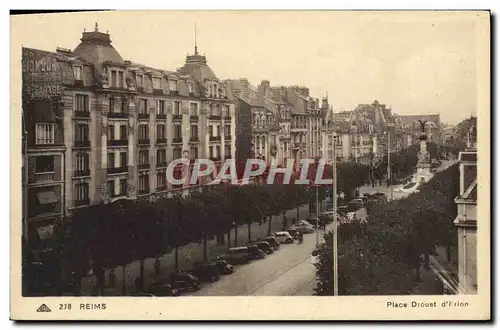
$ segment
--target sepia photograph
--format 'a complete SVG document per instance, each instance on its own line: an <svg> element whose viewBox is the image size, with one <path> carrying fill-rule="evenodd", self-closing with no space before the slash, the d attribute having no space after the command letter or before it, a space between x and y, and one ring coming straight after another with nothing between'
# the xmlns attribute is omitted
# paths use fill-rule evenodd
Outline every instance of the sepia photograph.
<svg viewBox="0 0 500 330"><path fill-rule="evenodd" d="M11 317L15 319L100 319L231 318L383 319L395 312L393 317L486 319L490 317L490 168L490 13L486 11L391 11L107 11L11 15L11 183ZM352 315L317 310L326 300ZM359 314L362 304L370 304L373 296L375 308ZM272 310L280 309L287 297L293 304L272 315ZM192 315L194 304L200 304L200 315Z"/></svg>

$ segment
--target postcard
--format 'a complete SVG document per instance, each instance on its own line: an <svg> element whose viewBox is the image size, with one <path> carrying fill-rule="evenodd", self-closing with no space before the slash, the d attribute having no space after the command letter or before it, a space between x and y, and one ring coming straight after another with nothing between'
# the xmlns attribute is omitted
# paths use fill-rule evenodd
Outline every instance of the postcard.
<svg viewBox="0 0 500 330"><path fill-rule="evenodd" d="M490 13L486 11L104 11L11 16L11 319L22 320L490 320L490 291Z"/></svg>

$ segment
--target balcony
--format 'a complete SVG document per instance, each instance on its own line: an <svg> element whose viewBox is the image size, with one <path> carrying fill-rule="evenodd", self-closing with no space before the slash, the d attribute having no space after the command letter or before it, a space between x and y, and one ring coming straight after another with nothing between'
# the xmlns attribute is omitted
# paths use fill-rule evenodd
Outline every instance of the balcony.
<svg viewBox="0 0 500 330"><path fill-rule="evenodd" d="M166 119L167 117L167 115L165 114L157 114L156 117L158 119Z"/></svg>
<svg viewBox="0 0 500 330"><path fill-rule="evenodd" d="M182 137L174 137L172 141L172 144L178 144L182 143L183 140Z"/></svg>
<svg viewBox="0 0 500 330"><path fill-rule="evenodd" d="M231 141L232 140L232 136L230 135L225 135L224 137L225 141Z"/></svg>
<svg viewBox="0 0 500 330"><path fill-rule="evenodd" d="M158 192L162 191L166 191L167 189L167 187L166 186L162 186L160 187L156 187L156 191Z"/></svg>
<svg viewBox="0 0 500 330"><path fill-rule="evenodd" d="M126 167L112 167L107 169L107 173L110 174L126 173L128 172L128 168Z"/></svg>
<svg viewBox="0 0 500 330"><path fill-rule="evenodd" d="M153 89L153 95L162 95L164 93L163 89Z"/></svg>
<svg viewBox="0 0 500 330"><path fill-rule="evenodd" d="M212 115L208 117L210 118L208 119L213 120L221 120L222 117L219 115Z"/></svg>
<svg viewBox="0 0 500 330"><path fill-rule="evenodd" d="M86 169L84 170L75 170L73 173L73 177L83 177L90 176L90 169Z"/></svg>
<svg viewBox="0 0 500 330"><path fill-rule="evenodd" d="M148 187L147 189L143 189L138 191L138 194L142 195L144 194L148 194L150 193L150 189Z"/></svg>
<svg viewBox="0 0 500 330"><path fill-rule="evenodd" d="M112 112L110 111L108 115L109 118L127 118L128 114L129 113L121 112Z"/></svg>
<svg viewBox="0 0 500 330"><path fill-rule="evenodd" d="M305 149L306 147L306 143L304 142L295 142L293 145L293 149Z"/></svg>
<svg viewBox="0 0 500 330"><path fill-rule="evenodd" d="M84 84L83 80L80 79L80 80L75 79L73 85L73 87L79 88L83 88L85 87Z"/></svg>
<svg viewBox="0 0 500 330"><path fill-rule="evenodd" d="M144 87L140 86L137 86L136 89L137 92L143 93L144 91Z"/></svg>
<svg viewBox="0 0 500 330"><path fill-rule="evenodd" d="M171 90L169 91L171 92L169 92L171 96L178 96L179 94L179 93L176 89L175 91Z"/></svg>
<svg viewBox="0 0 500 330"><path fill-rule="evenodd" d="M221 161L221 157L210 157L209 159L214 162L216 162Z"/></svg>
<svg viewBox="0 0 500 330"><path fill-rule="evenodd" d="M74 118L90 118L90 112L88 111L75 111L74 114Z"/></svg>
<svg viewBox="0 0 500 330"><path fill-rule="evenodd" d="M198 122L199 120L199 116L197 115L191 115L190 117L190 121L193 122Z"/></svg>
<svg viewBox="0 0 500 330"><path fill-rule="evenodd" d="M138 119L149 119L150 116L149 113L138 113Z"/></svg>
<svg viewBox="0 0 500 330"><path fill-rule="evenodd" d="M167 139L165 138L157 138L156 143L157 144L165 144L167 143Z"/></svg>
<svg viewBox="0 0 500 330"><path fill-rule="evenodd" d="M150 164L139 164L138 167L139 171L140 170L150 169Z"/></svg>
<svg viewBox="0 0 500 330"><path fill-rule="evenodd" d="M221 140L221 136L210 136L209 139L210 142L220 142Z"/></svg>
<svg viewBox="0 0 500 330"><path fill-rule="evenodd" d="M81 148L90 147L91 145L90 140L86 140L82 141L75 141L74 143L74 147Z"/></svg>
<svg viewBox="0 0 500 330"><path fill-rule="evenodd" d="M224 116L224 120L231 121L232 117L230 116Z"/></svg>
<svg viewBox="0 0 500 330"><path fill-rule="evenodd" d="M139 139L138 142L139 145L150 145L150 139Z"/></svg>
<svg viewBox="0 0 500 330"><path fill-rule="evenodd" d="M174 120L178 121L182 120L182 115L180 114L174 114L172 117L173 120L176 121Z"/></svg>
<svg viewBox="0 0 500 330"><path fill-rule="evenodd" d="M199 137L190 137L190 138L189 142L192 143L198 143L199 141Z"/></svg>
<svg viewBox="0 0 500 330"><path fill-rule="evenodd" d="M88 197L87 199L78 200L74 200L73 202L75 208L76 207L88 205L90 204L90 200Z"/></svg>
<svg viewBox="0 0 500 330"><path fill-rule="evenodd" d="M35 176L35 181L36 183L49 182L54 181L55 177L55 173L53 172L44 172L40 173L36 173Z"/></svg>
<svg viewBox="0 0 500 330"><path fill-rule="evenodd" d="M168 165L166 161L161 161L163 162L159 162L156 164L156 168L163 168L168 166Z"/></svg>
<svg viewBox="0 0 500 330"><path fill-rule="evenodd" d="M108 146L127 146L128 144L128 140L108 140L107 143Z"/></svg>

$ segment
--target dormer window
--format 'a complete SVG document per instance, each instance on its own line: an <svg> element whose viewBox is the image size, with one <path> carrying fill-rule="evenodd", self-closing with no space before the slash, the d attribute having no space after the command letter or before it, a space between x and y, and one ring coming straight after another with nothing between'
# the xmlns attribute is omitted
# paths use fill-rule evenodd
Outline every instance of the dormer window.
<svg viewBox="0 0 500 330"><path fill-rule="evenodd" d="M193 82L189 81L187 83L188 88L188 92L191 94L192 93L194 93L194 89Z"/></svg>
<svg viewBox="0 0 500 330"><path fill-rule="evenodd" d="M169 90L172 91L177 91L177 80L169 80Z"/></svg>
<svg viewBox="0 0 500 330"><path fill-rule="evenodd" d="M82 75L83 77L82 70L83 72L83 67L80 65L75 65L73 66L74 78L76 80L83 80Z"/></svg>
<svg viewBox="0 0 500 330"><path fill-rule="evenodd" d="M122 88L124 85L124 74L123 70L111 70L111 87L115 87Z"/></svg>
<svg viewBox="0 0 500 330"><path fill-rule="evenodd" d="M162 78L158 77L153 77L152 79L153 89L158 90L164 89L162 87Z"/></svg>
<svg viewBox="0 0 500 330"><path fill-rule="evenodd" d="M143 75L141 74L136 74L136 83L137 87L142 88L143 86Z"/></svg>

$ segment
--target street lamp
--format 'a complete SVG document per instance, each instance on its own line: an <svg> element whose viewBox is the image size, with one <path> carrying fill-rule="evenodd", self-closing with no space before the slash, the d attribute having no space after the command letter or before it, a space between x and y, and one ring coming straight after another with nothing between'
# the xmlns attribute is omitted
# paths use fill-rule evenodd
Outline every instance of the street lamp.
<svg viewBox="0 0 500 330"><path fill-rule="evenodd" d="M395 125L392 124L388 124L387 135L387 143L388 161L387 168L388 182L390 186L391 201L392 199L393 201L393 190L392 179L391 160L391 133L390 129Z"/></svg>

